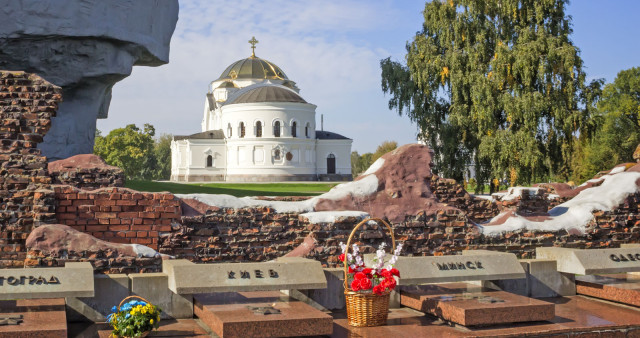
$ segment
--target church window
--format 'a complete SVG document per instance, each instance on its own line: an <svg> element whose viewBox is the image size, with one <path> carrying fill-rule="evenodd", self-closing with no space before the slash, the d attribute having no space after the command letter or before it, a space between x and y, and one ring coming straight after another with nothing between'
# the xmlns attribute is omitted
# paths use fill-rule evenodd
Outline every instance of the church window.
<svg viewBox="0 0 640 338"><path fill-rule="evenodd" d="M256 124L256 129L255 133L256 137L262 137L262 125L261 121L257 121Z"/></svg>
<svg viewBox="0 0 640 338"><path fill-rule="evenodd" d="M276 121L273 128L275 129L273 131L274 137L280 137L280 127L281 129L280 121Z"/></svg>
<svg viewBox="0 0 640 338"><path fill-rule="evenodd" d="M245 126L244 122L240 122L240 138L244 138L245 136Z"/></svg>
<svg viewBox="0 0 640 338"><path fill-rule="evenodd" d="M213 167L213 159L212 155L208 155L206 159L206 167Z"/></svg>
<svg viewBox="0 0 640 338"><path fill-rule="evenodd" d="M297 137L297 123L295 120L293 123L292 121L291 129L291 133L292 137Z"/></svg>
<svg viewBox="0 0 640 338"><path fill-rule="evenodd" d="M309 124L308 122L305 126L305 137L308 138L309 138Z"/></svg>
<svg viewBox="0 0 640 338"><path fill-rule="evenodd" d="M231 124L228 124L228 129L227 127L228 134L228 138L231 138L232 136L232 129Z"/></svg>
<svg viewBox="0 0 640 338"><path fill-rule="evenodd" d="M280 160L281 156L281 154L280 149L275 149L274 152L274 159L276 160Z"/></svg>

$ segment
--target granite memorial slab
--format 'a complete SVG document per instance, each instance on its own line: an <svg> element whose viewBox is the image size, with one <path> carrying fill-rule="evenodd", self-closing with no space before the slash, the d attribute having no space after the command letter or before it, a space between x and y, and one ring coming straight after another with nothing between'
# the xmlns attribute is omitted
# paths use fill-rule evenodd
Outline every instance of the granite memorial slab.
<svg viewBox="0 0 640 338"><path fill-rule="evenodd" d="M327 281L321 264L317 261L300 258L280 258L274 261L259 263L230 263L208 264L197 264L184 260L163 260L163 272L167 274L169 289L178 294L192 294L217 292L264 291L295 289L322 289L327 287Z"/></svg>
<svg viewBox="0 0 640 338"><path fill-rule="evenodd" d="M514 294L508 292L488 289L465 283L451 283L449 284L438 284L404 287L401 292L401 304L419 311L436 316L445 320L465 326L491 325L500 324L552 320L555 316L555 306L551 303Z"/></svg>
<svg viewBox="0 0 640 338"><path fill-rule="evenodd" d="M557 269L561 272L582 275L607 274L640 271L640 248L591 249L580 249L549 247L540 247L536 249L536 258L541 259L551 259L557 261Z"/></svg>
<svg viewBox="0 0 640 338"><path fill-rule="evenodd" d="M526 278L525 271L515 255L510 253L483 251L481 252L468 252L463 255L410 257L400 257L395 266L402 273L397 285L415 285L419 284L484 280L521 279Z"/></svg>
<svg viewBox="0 0 640 338"><path fill-rule="evenodd" d="M293 299L278 291L261 291L259 292L236 292L194 295L194 314L217 335L221 337L282 337L331 335L333 330L333 318L329 315L312 307L304 302Z"/></svg>
<svg viewBox="0 0 640 338"><path fill-rule="evenodd" d="M21 321L16 324L0 325L0 338L17 338L38 337L49 338L67 337L67 324L65 308L65 300L62 298L54 298L52 299L34 299L12 300L4 300L0 301L0 318L21 317Z"/></svg>
<svg viewBox="0 0 640 338"><path fill-rule="evenodd" d="M59 298L64 297L94 297L94 281L93 268L90 263L86 262L74 263L68 262L65 267L47 268L0 269L0 300L25 299Z"/></svg>
<svg viewBox="0 0 640 338"><path fill-rule="evenodd" d="M627 274L614 274L612 275L598 275L576 276L576 289L578 294L594 297L640 307L640 276Z"/></svg>

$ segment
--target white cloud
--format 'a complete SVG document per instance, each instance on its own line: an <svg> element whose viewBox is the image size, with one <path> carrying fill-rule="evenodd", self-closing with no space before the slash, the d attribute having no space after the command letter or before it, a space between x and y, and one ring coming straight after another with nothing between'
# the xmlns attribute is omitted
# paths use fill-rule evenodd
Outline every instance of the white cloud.
<svg viewBox="0 0 640 338"><path fill-rule="evenodd" d="M380 88L380 75L379 60L390 55L401 55L403 51L390 50L376 37L394 30L395 23L402 21L403 12L393 7L397 3L390 1L299 1L279 0L262 2L258 1L241 0L232 2L210 1L181 1L179 20L171 44L170 64L155 68L135 67L132 75L114 87L109 119L99 121L98 128L104 132L132 123L140 125L151 122L159 133L188 134L199 132L205 93L209 82L216 79L229 64L250 55L251 50L247 41L254 35L260 42L255 50L257 55L279 65L290 78L298 83L303 97L318 106L318 126L321 113L325 115L325 129L340 133L354 139L354 149L361 152L372 151L385 139L396 140L402 144L414 141L415 129L405 116L401 118L387 109L387 101ZM400 31L396 39L402 44L412 36ZM413 32L420 27L418 22Z"/></svg>

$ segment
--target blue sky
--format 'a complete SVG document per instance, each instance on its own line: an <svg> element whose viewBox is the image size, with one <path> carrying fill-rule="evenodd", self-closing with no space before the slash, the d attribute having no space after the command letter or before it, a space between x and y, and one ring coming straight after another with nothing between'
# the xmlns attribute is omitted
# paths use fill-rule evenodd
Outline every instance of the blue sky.
<svg viewBox="0 0 640 338"><path fill-rule="evenodd" d="M383 140L394 140L401 144L415 142L416 128L409 120L388 109L388 98L381 92L379 60L389 56L400 61L404 60L406 42L422 27L424 1L358 0L291 1L287 0L238 0L234 1L182 0L179 19L171 44L170 64L159 67L135 67L131 76L115 85L108 119L98 121L98 127L103 133L133 123L139 126L151 122L159 133L183 135L199 132L207 85L218 77L227 66L235 61L249 56L251 51L247 42L253 35L260 41L256 49L256 55L275 63L301 88L301 94L307 101L317 105L317 121L319 126L320 114L324 114L325 129L353 138L353 149L361 153L372 152ZM568 6L568 14L572 16L574 33L570 39L580 48L588 79L603 78L610 82L620 70L640 65L639 23L640 1L632 0L599 1L593 0L576 0Z"/></svg>

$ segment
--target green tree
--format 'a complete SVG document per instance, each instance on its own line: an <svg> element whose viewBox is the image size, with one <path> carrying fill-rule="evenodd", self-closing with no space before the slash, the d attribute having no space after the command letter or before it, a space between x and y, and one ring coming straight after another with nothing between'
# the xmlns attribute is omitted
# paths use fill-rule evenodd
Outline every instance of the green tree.
<svg viewBox="0 0 640 338"><path fill-rule="evenodd" d="M397 148L397 142L395 141L391 141L385 140L382 144L378 146L376 150L373 154L371 159L373 163L374 162L379 158L385 154Z"/></svg>
<svg viewBox="0 0 640 338"><path fill-rule="evenodd" d="M360 155L357 151L353 151L351 154L352 176L355 178L362 173L373 163L372 158L373 153L367 153Z"/></svg>
<svg viewBox="0 0 640 338"><path fill-rule="evenodd" d="M640 140L640 67L635 67L630 69L619 72L613 83L607 84L602 91L600 99L597 104L598 111L590 122L593 128L592 137L582 138L574 163L574 173L573 178L577 181L582 181L592 178L597 172L610 169L620 163L633 161L633 153Z"/></svg>
<svg viewBox="0 0 640 338"><path fill-rule="evenodd" d="M114 129L106 136L97 135L94 147L94 153L104 159L108 164L117 166L123 169L127 179L151 179L157 170L156 165L156 159L154 155L154 140L155 130L153 126L149 124L145 124L142 131L132 123L124 128Z"/></svg>
<svg viewBox="0 0 640 338"><path fill-rule="evenodd" d="M435 0L425 4L423 29L407 45L406 66L388 58L381 61L383 91L390 94L389 107L409 116L419 127L420 135L436 153L435 167L440 174L461 180L465 166L474 163L480 187L492 177L512 177L519 183L527 183L554 175L568 176L571 159L572 143L586 120L584 109L579 109L580 91L584 86L584 75L579 51L568 38L571 32L570 18L565 13L566 0L453 0L443 1Z"/></svg>
<svg viewBox="0 0 640 338"><path fill-rule="evenodd" d="M171 150L170 148L173 136L170 134L162 134L155 140L154 147L154 154L156 159L157 165L157 171L154 179L169 179L171 172Z"/></svg>

